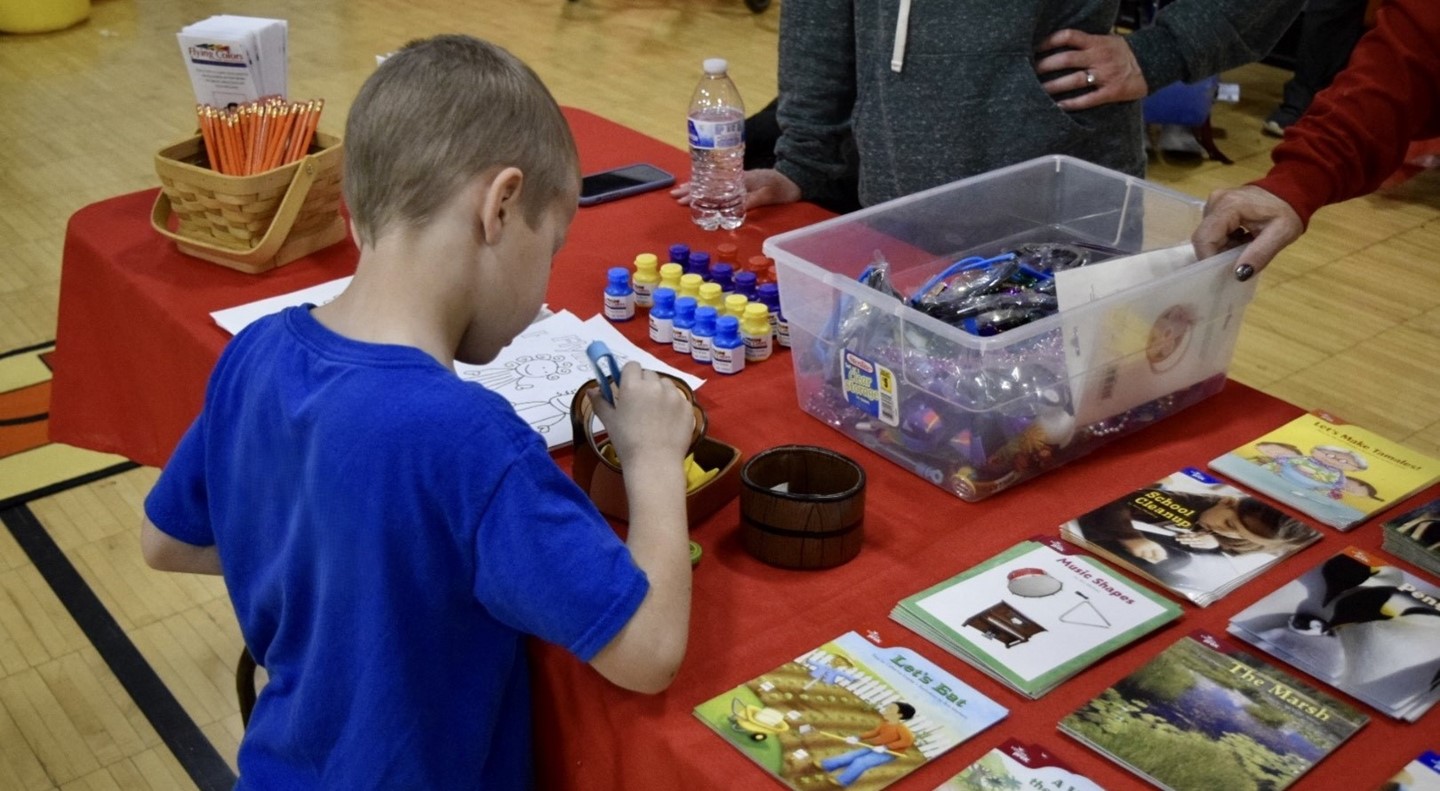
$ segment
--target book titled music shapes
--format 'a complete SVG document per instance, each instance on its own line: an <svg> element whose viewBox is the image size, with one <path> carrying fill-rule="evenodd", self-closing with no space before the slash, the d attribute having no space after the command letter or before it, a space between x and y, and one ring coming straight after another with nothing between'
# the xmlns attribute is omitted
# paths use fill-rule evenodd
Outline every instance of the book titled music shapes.
<svg viewBox="0 0 1440 791"><path fill-rule="evenodd" d="M1007 789L1041 789L1045 791L1105 791L1100 785L1071 769L1044 747L1032 744L1028 745L1009 738L1003 744L987 753L964 770L938 787L933 791L1001 791Z"/></svg>
<svg viewBox="0 0 1440 791"><path fill-rule="evenodd" d="M1026 696L1036 699L1106 655L1179 616L1179 607L1095 560L1073 552L1062 540L1038 537L1019 544L962 573L901 601L891 613L891 617Z"/></svg>
<svg viewBox="0 0 1440 791"><path fill-rule="evenodd" d="M1318 410L1294 420L1210 462L1210 467L1246 486L1293 507L1326 524L1348 531L1375 513L1440 480L1440 461Z"/></svg>
<svg viewBox="0 0 1440 791"><path fill-rule="evenodd" d="M1398 568L1379 554L1349 547L1233 616L1228 630L1236 636L1396 718L1414 721L1440 699L1440 587Z"/></svg>
<svg viewBox="0 0 1440 791"><path fill-rule="evenodd" d="M779 781L796 791L839 786L870 791L885 787L1005 717L1008 711L907 647L881 645L851 631L697 706L693 712L700 720Z"/></svg>
<svg viewBox="0 0 1440 791"><path fill-rule="evenodd" d="M1182 639L1061 721L1059 729L1159 787L1181 791L1208 791L1245 788L1284 789L1340 745L1369 720L1360 711L1285 672L1243 652L1222 638L1198 631Z"/></svg>
<svg viewBox="0 0 1440 791"><path fill-rule="evenodd" d="M1440 575L1440 499L1435 499L1385 522L1383 526L1383 549L1434 574Z"/></svg>
<svg viewBox="0 0 1440 791"><path fill-rule="evenodd" d="M1150 486L1142 487L1061 526L1062 536L1113 561L1204 607L1289 555L1321 538L1320 531L1264 502L1197 469L1187 467Z"/></svg>

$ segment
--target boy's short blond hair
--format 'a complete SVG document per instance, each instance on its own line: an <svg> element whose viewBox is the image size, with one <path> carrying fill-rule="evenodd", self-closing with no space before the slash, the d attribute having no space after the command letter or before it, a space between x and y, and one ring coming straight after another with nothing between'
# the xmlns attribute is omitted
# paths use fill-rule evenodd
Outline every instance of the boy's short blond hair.
<svg viewBox="0 0 1440 791"><path fill-rule="evenodd" d="M499 46L469 36L447 35L412 42L385 60L362 87L351 108L346 125L344 195L361 244L370 246L395 227L423 228L464 183L481 174L511 165L525 174L520 205L526 222L535 227L544 211L560 199L573 199L578 185L578 156L571 132L553 97L530 67Z"/></svg>

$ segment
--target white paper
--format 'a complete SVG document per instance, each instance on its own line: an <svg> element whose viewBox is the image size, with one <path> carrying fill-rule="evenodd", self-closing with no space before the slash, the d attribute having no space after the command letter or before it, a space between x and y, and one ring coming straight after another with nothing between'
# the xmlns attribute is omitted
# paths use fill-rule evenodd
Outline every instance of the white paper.
<svg viewBox="0 0 1440 791"><path fill-rule="evenodd" d="M502 350L495 360L479 366L456 363L457 373L464 379L477 382L507 399L522 418L544 437L550 450L573 442L573 433L569 418L571 401L575 393L595 376L585 350L592 341L599 340L606 344L621 367L633 359L645 368L677 376L696 390L705 381L674 368L632 343L600 315L583 322L573 314L564 310L535 323Z"/></svg>
<svg viewBox="0 0 1440 791"><path fill-rule="evenodd" d="M287 96L288 78L287 50L288 24L283 20L227 15L217 15L187 26L176 35L198 103L219 107L253 101L266 96Z"/></svg>
<svg viewBox="0 0 1440 791"><path fill-rule="evenodd" d="M287 308L308 303L318 306L326 304L343 292L353 278L348 276L308 288L235 307L212 312L212 319L222 328L233 335L259 318L273 313L277 313Z"/></svg>
<svg viewBox="0 0 1440 791"><path fill-rule="evenodd" d="M1195 263L1192 249L1186 244L1056 273L1057 296L1064 332L1067 370L1076 399L1076 424L1087 425L1188 387L1227 369L1231 344L1224 342L1237 331L1238 322L1230 313L1241 308L1246 285L1235 279L1228 267L1213 267L1208 277L1187 280L1183 290L1138 289ZM1102 307L1088 303L1115 296ZM1132 297L1117 296L1130 289L1137 289Z"/></svg>

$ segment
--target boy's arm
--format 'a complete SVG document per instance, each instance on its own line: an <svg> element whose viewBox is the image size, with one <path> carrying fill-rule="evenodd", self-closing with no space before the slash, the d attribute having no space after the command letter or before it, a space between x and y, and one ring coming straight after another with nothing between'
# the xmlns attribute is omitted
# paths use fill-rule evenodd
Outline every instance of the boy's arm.
<svg viewBox="0 0 1440 791"><path fill-rule="evenodd" d="M146 518L141 526L141 549L146 563L155 570L218 575L222 573L218 551L214 545L202 547L183 542L164 533Z"/></svg>
<svg viewBox="0 0 1440 791"><path fill-rule="evenodd" d="M687 646L691 591L691 573L685 497L686 485L683 463L694 421L690 402L671 384L632 362L625 366L613 407L596 397L594 405L622 462L630 517L627 544L636 565L645 572L650 585L643 602L620 631L589 663L612 683L635 691L652 693L664 690L674 678Z"/></svg>

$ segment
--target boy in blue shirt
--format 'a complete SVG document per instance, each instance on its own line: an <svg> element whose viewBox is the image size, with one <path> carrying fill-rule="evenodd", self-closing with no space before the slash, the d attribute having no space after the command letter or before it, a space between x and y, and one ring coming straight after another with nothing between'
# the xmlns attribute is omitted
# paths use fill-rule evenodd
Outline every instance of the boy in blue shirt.
<svg viewBox="0 0 1440 791"><path fill-rule="evenodd" d="M689 404L674 386L633 364L626 367L613 405L594 404L625 464L631 520L625 544L549 457L544 443L501 397L454 375L453 362L486 363L538 314L551 265L578 204L579 170L575 143L557 105L531 69L497 46L459 35L413 42L386 60L362 88L347 119L344 190L360 257L354 280L341 297L322 307L302 306L258 321L233 338L212 372L204 409L179 444L147 501L141 544L148 564L164 570L223 574L247 647L268 673L239 752L240 788L519 788L531 784L529 693L523 638L528 634L562 645L617 685L646 693L665 689L685 652L691 585L682 465L693 422Z"/></svg>

